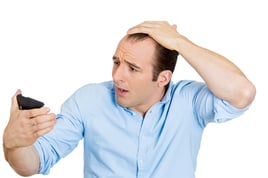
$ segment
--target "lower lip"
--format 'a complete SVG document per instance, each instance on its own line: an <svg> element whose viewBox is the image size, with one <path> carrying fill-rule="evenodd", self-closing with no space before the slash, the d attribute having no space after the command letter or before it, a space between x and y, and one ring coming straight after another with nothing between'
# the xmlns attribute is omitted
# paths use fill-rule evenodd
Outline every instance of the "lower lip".
<svg viewBox="0 0 268 178"><path fill-rule="evenodd" d="M127 92L128 91L122 90L117 88L117 95L120 96L125 96Z"/></svg>

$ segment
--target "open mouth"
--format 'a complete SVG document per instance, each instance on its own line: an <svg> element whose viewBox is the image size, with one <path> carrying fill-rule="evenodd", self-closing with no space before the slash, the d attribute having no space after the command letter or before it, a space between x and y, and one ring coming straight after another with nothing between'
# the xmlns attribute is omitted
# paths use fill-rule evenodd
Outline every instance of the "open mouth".
<svg viewBox="0 0 268 178"><path fill-rule="evenodd" d="M116 89L118 97L119 96L123 96L129 91L127 90L122 88L118 88L118 86Z"/></svg>

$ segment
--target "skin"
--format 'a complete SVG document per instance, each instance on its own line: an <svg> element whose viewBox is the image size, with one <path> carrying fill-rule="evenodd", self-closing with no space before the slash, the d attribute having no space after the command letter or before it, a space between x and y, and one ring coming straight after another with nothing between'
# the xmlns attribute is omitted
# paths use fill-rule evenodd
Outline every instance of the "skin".
<svg viewBox="0 0 268 178"><path fill-rule="evenodd" d="M249 81L239 68L225 57L221 55L197 45L192 42L184 36L177 32L177 28L176 25L171 25L165 21L146 21L136 26L135 26L128 30L128 34L137 33L147 33L159 43L169 49L178 51L184 58L198 73L206 83L210 89L216 96L225 100L229 102L234 106L238 108L243 108L249 105L254 100L256 93L256 89L252 82Z"/></svg>
<svg viewBox="0 0 268 178"><path fill-rule="evenodd" d="M229 102L234 106L238 108L243 108L251 104L255 97L256 93L255 87L246 77L237 66L223 56L195 44L184 36L177 32L176 25L171 25L167 22L163 21L146 21L128 30L127 34L138 33L147 33L156 41L165 47L169 49L178 51L191 66L196 70L206 83L210 89L216 96ZM117 95L117 102L121 105L138 112L144 116L149 108L155 103L161 100L164 94L164 87L170 80L172 75L170 71L165 71L161 72L156 81L152 82L152 63L154 51L154 42L150 39L140 42L133 43L123 38L120 42L113 58L114 64L112 74ZM24 111L18 109L16 95L22 92L18 90L13 97L9 122L5 129L3 136L3 146L6 159L14 170L19 174L23 176L30 176L39 172L39 157L35 149L32 145L36 139L52 130L55 123L55 114L51 113L48 107Z"/></svg>
<svg viewBox="0 0 268 178"><path fill-rule="evenodd" d="M12 98L12 103L10 113L10 118L8 123L4 131L3 138L3 146L5 157L13 169L20 175L25 176L29 176L38 173L39 169L39 157L35 149L32 145L36 140L36 139L52 130L53 127L56 122L55 115L56 114L50 113L50 108L44 107L40 109L24 110L19 110L18 103L17 105L16 95L21 94L21 92L19 89Z"/></svg>
<svg viewBox="0 0 268 178"><path fill-rule="evenodd" d="M152 39L148 39L144 41L136 42L132 42L123 38L119 44L117 49L113 58L114 65L112 74L115 85L117 102L121 105L139 113L144 116L147 110L155 103L161 100L164 94L164 86L170 81L171 75L171 71L165 71L161 72L157 80L158 81L152 81L153 75L153 61L155 50L155 43Z"/></svg>

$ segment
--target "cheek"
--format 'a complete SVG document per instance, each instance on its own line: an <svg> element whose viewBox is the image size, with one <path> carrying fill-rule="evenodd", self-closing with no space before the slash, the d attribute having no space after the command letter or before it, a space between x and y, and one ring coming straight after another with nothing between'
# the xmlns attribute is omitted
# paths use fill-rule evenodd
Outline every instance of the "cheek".
<svg viewBox="0 0 268 178"><path fill-rule="evenodd" d="M116 71L116 69L117 69L115 65L113 65L112 70L112 75L114 75Z"/></svg>
<svg viewBox="0 0 268 178"><path fill-rule="evenodd" d="M114 78L114 68L112 68L112 78Z"/></svg>
<svg viewBox="0 0 268 178"><path fill-rule="evenodd" d="M148 93L152 93L154 89L152 82L153 81L151 81L147 79L148 80L142 80L141 82L141 80L134 82L136 83L131 83L136 94L141 95L146 95Z"/></svg>

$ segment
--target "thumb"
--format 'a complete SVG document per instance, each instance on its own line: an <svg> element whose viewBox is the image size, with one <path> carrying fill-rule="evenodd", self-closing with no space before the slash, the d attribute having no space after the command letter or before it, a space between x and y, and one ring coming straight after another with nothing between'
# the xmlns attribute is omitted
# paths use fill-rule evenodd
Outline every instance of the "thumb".
<svg viewBox="0 0 268 178"><path fill-rule="evenodd" d="M20 89L18 89L14 95L13 94L11 105L11 112L15 110L18 110L19 108L17 100L17 95L21 94L22 93Z"/></svg>
<svg viewBox="0 0 268 178"><path fill-rule="evenodd" d="M177 25L175 24L171 26L176 30L177 30Z"/></svg>

